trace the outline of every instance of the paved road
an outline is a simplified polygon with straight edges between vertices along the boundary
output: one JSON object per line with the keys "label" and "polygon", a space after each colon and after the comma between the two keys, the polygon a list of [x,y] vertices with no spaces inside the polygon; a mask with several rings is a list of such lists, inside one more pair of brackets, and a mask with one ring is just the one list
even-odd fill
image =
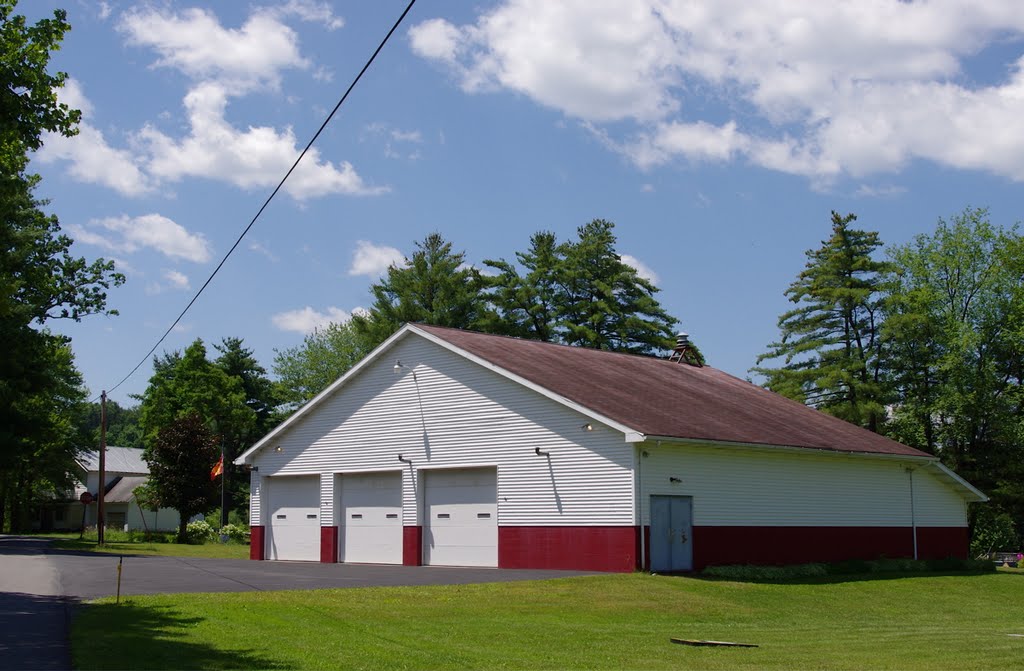
{"label": "paved road", "polygon": [[[0,535],[0,669],[69,669],[68,624],[72,607],[82,600],[115,594],[119,556],[87,552],[65,551],[50,548],[46,540]],[[567,571],[331,564],[137,556],[123,557],[121,597],[155,593],[220,592],[477,583],[544,579],[585,574]]]}

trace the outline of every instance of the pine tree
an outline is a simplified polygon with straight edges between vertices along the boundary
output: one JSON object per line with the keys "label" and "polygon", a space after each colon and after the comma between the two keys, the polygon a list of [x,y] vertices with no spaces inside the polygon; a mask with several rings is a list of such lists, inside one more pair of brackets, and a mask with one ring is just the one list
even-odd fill
{"label": "pine tree", "polygon": [[856,215],[841,216],[832,211],[832,235],[817,250],[808,250],[806,267],[785,292],[790,301],[798,306],[779,317],[780,340],[769,345],[769,350],[758,357],[758,364],[765,360],[782,359],[784,364],[778,368],[756,367],[752,370],[765,376],[765,387],[873,431],[881,431],[885,416],[886,395],[880,336],[883,274],[891,267],[887,262],[874,260],[871,255],[882,245],[877,233],[852,228]]}
{"label": "pine tree", "polygon": [[456,328],[473,328],[481,318],[485,305],[481,294],[482,282],[478,271],[464,264],[465,253],[453,253],[451,244],[438,233],[432,233],[416,245],[417,249],[402,267],[391,265],[384,280],[370,287],[375,300],[367,314],[355,314],[352,320],[353,328],[369,350],[385,340],[405,323],[416,322]]}

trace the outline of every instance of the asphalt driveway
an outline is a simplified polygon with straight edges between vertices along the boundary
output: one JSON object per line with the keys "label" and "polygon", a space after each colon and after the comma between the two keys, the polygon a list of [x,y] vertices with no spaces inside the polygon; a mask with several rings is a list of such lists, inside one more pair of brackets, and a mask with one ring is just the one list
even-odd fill
{"label": "asphalt driveway", "polygon": [[[118,555],[58,550],[44,539],[0,535],[0,660],[2,669],[69,669],[68,628],[72,607],[81,601],[116,594]],[[479,583],[546,579],[582,575],[586,573],[568,571],[441,567],[420,567],[279,562],[124,555],[121,585],[121,598],[145,594],[195,592],[223,592]]]}

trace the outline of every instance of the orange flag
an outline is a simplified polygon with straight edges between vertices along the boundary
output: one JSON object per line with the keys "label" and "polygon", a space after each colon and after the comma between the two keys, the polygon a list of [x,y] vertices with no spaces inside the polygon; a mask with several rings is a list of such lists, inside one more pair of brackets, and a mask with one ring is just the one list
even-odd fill
{"label": "orange flag", "polygon": [[217,476],[222,475],[223,471],[224,461],[223,453],[216,465],[212,468],[211,473],[211,480],[216,480]]}

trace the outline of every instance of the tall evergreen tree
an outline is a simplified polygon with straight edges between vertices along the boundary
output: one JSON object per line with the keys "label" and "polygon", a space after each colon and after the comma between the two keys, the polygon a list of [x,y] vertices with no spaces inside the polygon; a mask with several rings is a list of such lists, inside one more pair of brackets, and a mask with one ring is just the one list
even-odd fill
{"label": "tall evergreen tree", "polygon": [[781,358],[784,365],[777,367],[756,367],[752,370],[765,376],[767,388],[874,431],[881,431],[885,416],[886,394],[880,336],[883,274],[891,267],[887,262],[874,259],[873,255],[881,244],[877,233],[851,228],[857,216],[832,213],[832,234],[818,249],[808,250],[806,267],[786,291],[786,296],[797,306],[779,317],[780,340],[769,345],[769,351],[758,357],[758,362]]}
{"label": "tall evergreen tree", "polygon": [[546,230],[533,235],[530,240],[530,249],[524,252],[516,252],[518,263],[527,273],[520,275],[516,265],[503,259],[483,261],[485,265],[497,271],[497,276],[483,278],[486,288],[486,298],[492,309],[485,312],[481,329],[488,332],[544,341],[553,341],[558,337],[557,328],[559,293],[559,280],[558,269],[563,260],[555,234]]}
{"label": "tall evergreen tree", "polygon": [[497,276],[486,278],[488,302],[493,311],[485,315],[484,328],[491,332],[593,348],[652,355],[674,345],[672,327],[677,323],[654,298],[659,289],[624,262],[617,252],[613,223],[598,219],[578,228],[576,240],[559,244],[551,232],[540,232],[532,236],[530,250],[516,254],[519,264],[526,272],[521,276],[516,265],[504,260],[487,260],[484,264],[498,271]]}
{"label": "tall evergreen tree", "polygon": [[465,253],[453,253],[451,244],[438,233],[432,233],[416,245],[417,249],[402,267],[392,265],[388,270],[387,277],[370,287],[374,300],[367,314],[355,314],[352,319],[353,328],[367,348],[371,349],[385,340],[405,323],[416,322],[458,328],[471,328],[479,322],[484,305],[480,294],[482,284],[478,270],[464,264]]}

